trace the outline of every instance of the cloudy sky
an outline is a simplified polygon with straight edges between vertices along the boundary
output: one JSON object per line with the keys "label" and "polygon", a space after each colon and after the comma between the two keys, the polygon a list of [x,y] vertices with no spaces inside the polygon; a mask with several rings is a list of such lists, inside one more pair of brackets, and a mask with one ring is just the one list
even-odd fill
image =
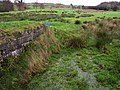
{"label": "cloudy sky", "polygon": [[[120,1],[120,0],[24,0],[22,1],[29,2],[36,2],[36,1],[44,3],[44,2],[51,3],[60,3],[67,4],[68,5],[72,3],[74,5],[80,5],[93,6],[100,4],[101,2],[110,1]],[[10,0],[13,1],[15,0]]]}

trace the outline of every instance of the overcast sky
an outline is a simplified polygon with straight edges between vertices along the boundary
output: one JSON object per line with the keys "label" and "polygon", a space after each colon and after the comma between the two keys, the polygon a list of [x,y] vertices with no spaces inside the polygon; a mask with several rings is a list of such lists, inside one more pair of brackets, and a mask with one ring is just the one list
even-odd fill
{"label": "overcast sky", "polygon": [[[94,6],[100,4],[102,2],[108,1],[106,2],[111,1],[120,1],[120,0],[24,0],[22,1],[29,2],[36,2],[37,1],[43,3],[45,2],[50,3],[60,3],[67,4],[68,5],[72,3],[74,5],[81,5],[90,6]],[[10,0],[13,1],[15,0]]]}

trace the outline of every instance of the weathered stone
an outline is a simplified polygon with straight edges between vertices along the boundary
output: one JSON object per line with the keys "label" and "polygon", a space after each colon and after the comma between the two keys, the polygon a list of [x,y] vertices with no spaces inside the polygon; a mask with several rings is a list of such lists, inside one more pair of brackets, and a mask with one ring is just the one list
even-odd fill
{"label": "weathered stone", "polygon": [[4,58],[9,57],[7,56],[13,55],[14,56],[19,54],[20,51],[21,53],[21,48],[27,45],[27,43],[28,45],[30,41],[32,41],[37,37],[43,33],[44,33],[44,32],[46,29],[44,25],[41,25],[41,28],[37,30],[32,31],[28,30],[23,33],[25,34],[23,34],[19,32],[14,33],[14,35],[16,39],[12,41],[0,44],[0,60],[2,60]]}

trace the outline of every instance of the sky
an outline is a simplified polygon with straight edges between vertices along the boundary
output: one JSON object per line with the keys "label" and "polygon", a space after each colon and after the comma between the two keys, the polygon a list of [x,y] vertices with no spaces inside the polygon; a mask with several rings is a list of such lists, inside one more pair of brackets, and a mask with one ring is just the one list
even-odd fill
{"label": "sky", "polygon": [[[94,6],[100,4],[102,2],[116,1],[120,1],[120,0],[22,0],[28,3],[29,2],[37,2],[35,1],[43,3],[45,2],[46,3],[60,3],[64,4],[69,5],[72,3],[74,5],[81,5],[90,6]],[[10,0],[13,1],[15,0]]]}

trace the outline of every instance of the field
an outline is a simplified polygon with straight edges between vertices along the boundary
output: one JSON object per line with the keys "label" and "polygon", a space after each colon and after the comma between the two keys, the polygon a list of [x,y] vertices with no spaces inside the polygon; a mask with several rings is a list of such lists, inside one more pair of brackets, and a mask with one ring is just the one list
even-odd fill
{"label": "field", "polygon": [[[29,29],[29,30],[33,30],[37,28],[40,24],[45,24],[48,28],[52,28],[54,30],[56,38],[57,38],[59,43],[60,43],[61,49],[59,53],[55,53],[50,56],[48,65],[45,67],[43,71],[33,75],[30,81],[24,84],[19,83],[19,82],[20,81],[16,80],[18,76],[16,76],[14,71],[6,69],[1,67],[0,69],[3,75],[5,72],[5,76],[1,78],[0,86],[3,90],[7,90],[6,88],[21,90],[119,90],[120,88],[120,65],[119,67],[120,59],[120,12],[118,11],[88,12],[80,11],[72,9],[40,9],[36,10],[32,9],[27,11],[21,12],[16,12],[0,13],[0,33],[3,32],[10,34],[8,36],[15,32],[22,32]],[[32,49],[30,53],[26,52],[22,54],[20,59],[23,64],[16,66],[15,70],[22,70],[20,69],[24,67],[24,62],[27,57],[27,53],[29,56],[29,54],[34,51]],[[9,64],[6,64],[12,66],[11,62],[7,62]],[[3,81],[4,85],[2,86],[2,80]],[[35,45],[35,51],[37,46],[36,47]],[[1,38],[0,42],[2,42]],[[7,81],[9,82],[5,82],[5,80]]]}

